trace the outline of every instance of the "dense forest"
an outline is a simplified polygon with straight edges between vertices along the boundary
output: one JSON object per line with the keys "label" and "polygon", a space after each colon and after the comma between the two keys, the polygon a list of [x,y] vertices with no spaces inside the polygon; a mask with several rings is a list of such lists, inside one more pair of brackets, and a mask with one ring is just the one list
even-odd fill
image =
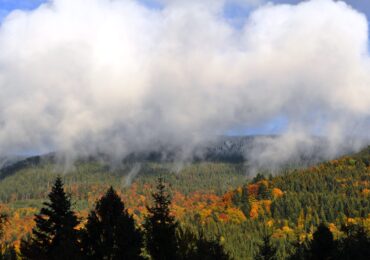
{"label": "dense forest", "polygon": [[[44,219],[53,204],[51,196],[59,179],[59,192],[66,192],[65,198],[69,207],[71,229],[67,232],[76,243],[69,253],[87,255],[99,248],[111,256],[105,257],[91,255],[91,259],[122,259],[114,257],[120,254],[109,249],[112,244],[86,245],[86,236],[98,234],[88,234],[89,229],[107,233],[110,228],[96,222],[101,221],[108,203],[116,200],[115,206],[119,209],[117,215],[124,215],[127,230],[131,230],[138,238],[136,255],[143,258],[162,259],[180,259],[180,255],[186,259],[205,259],[205,255],[216,255],[224,259],[369,259],[370,207],[370,147],[360,152],[302,169],[285,168],[274,177],[265,170],[253,178],[245,177],[245,163],[238,161],[198,161],[181,165],[171,162],[144,161],[139,163],[128,160],[118,167],[113,167],[100,161],[92,160],[80,160],[66,173],[61,172],[53,161],[38,158],[11,165],[2,170],[0,183],[1,239],[2,251],[6,259],[24,258],[35,259],[26,254],[32,249],[32,241],[36,241]],[[172,243],[153,244],[148,240],[152,236],[156,229],[148,224],[151,217],[159,213],[167,215],[169,227],[162,227],[155,236],[162,237],[161,232],[168,232],[166,236],[173,236]],[[159,192],[165,200],[156,204]],[[167,210],[162,211],[155,205],[164,205]],[[168,251],[178,255],[160,255]]]}

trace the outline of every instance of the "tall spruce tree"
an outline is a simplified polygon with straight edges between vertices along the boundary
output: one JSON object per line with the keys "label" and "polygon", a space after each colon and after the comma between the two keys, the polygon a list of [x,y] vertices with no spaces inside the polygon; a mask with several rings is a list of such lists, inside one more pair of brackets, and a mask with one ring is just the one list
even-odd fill
{"label": "tall spruce tree", "polygon": [[268,188],[265,183],[260,183],[258,190],[258,193],[257,198],[260,200],[270,199],[270,193],[268,189]]}
{"label": "tall spruce tree", "polygon": [[9,217],[5,214],[4,213],[0,213],[0,240],[3,237],[4,227],[5,224],[8,218]]}
{"label": "tall spruce tree", "polygon": [[142,259],[141,255],[141,251],[143,247],[143,241],[141,231],[135,227],[135,223],[133,217],[126,211],[124,204],[114,189],[111,186],[106,193],[97,203],[94,210],[90,212],[86,226],[82,234],[82,243],[83,253],[87,259],[107,259],[112,260],[116,259],[129,260]]}
{"label": "tall spruce tree", "polygon": [[225,250],[219,240],[210,240],[205,237],[202,232],[197,236],[188,229],[182,228],[178,228],[177,237],[179,248],[178,255],[177,259],[182,260],[227,260],[232,259]]}
{"label": "tall spruce tree", "polygon": [[3,259],[8,260],[15,260],[19,259],[18,256],[18,254],[16,250],[14,245],[10,245],[12,246],[8,246],[5,251],[3,257]]}
{"label": "tall spruce tree", "polygon": [[310,259],[325,260],[329,259],[333,259],[333,256],[335,252],[335,244],[332,232],[330,230],[325,224],[321,223],[313,234],[313,239],[310,244],[309,249]]}
{"label": "tall spruce tree", "polygon": [[164,183],[162,178],[158,178],[157,191],[152,194],[154,205],[150,207],[146,207],[149,213],[145,220],[144,227],[146,231],[146,247],[153,260],[168,260],[177,259],[178,247],[176,236],[176,231],[178,224],[170,213],[170,209],[171,199],[170,195],[166,192]]}
{"label": "tall spruce tree", "polygon": [[298,234],[297,239],[297,240],[292,242],[291,245],[294,252],[289,256],[288,255],[287,259],[292,260],[299,260],[310,259],[309,246],[310,241],[306,238],[304,241],[300,241],[299,236]]}
{"label": "tall spruce tree", "polygon": [[362,260],[369,259],[370,255],[370,238],[366,230],[363,226],[356,224],[350,224],[342,226],[342,230],[345,234],[345,237],[341,238],[338,242],[338,249],[336,254],[335,259],[356,259]]}
{"label": "tall spruce tree", "polygon": [[206,239],[202,234],[198,239],[196,243],[196,248],[197,248],[196,252],[194,256],[187,259],[202,260],[227,260],[231,259],[231,258],[220,243],[216,240],[210,240]]}
{"label": "tall spruce tree", "polygon": [[23,240],[21,246],[21,253],[24,259],[38,259],[36,260],[51,259],[79,259],[80,255],[80,251],[77,238],[78,238],[78,232],[75,228],[80,222],[71,208],[71,198],[64,192],[62,179],[58,176],[48,196],[50,201],[43,204],[44,206],[35,217],[36,226],[32,229],[32,234],[28,240]]}
{"label": "tall spruce tree", "polygon": [[305,241],[302,243],[298,243],[300,242],[295,243],[296,251],[293,255],[288,258],[294,260],[308,259],[309,260],[321,260],[342,259],[334,256],[337,254],[337,246],[334,240],[332,232],[330,230],[325,224],[321,223],[313,234],[313,239],[310,241]]}
{"label": "tall spruce tree", "polygon": [[6,246],[2,244],[2,240],[4,233],[4,227],[5,223],[7,220],[7,215],[2,213],[0,213],[0,260],[4,259],[3,251],[5,247]]}
{"label": "tall spruce tree", "polygon": [[268,234],[264,235],[262,240],[263,240],[262,244],[259,246],[259,250],[256,260],[272,260],[277,259],[276,254],[277,250],[275,246],[272,245],[271,240],[271,234]]}

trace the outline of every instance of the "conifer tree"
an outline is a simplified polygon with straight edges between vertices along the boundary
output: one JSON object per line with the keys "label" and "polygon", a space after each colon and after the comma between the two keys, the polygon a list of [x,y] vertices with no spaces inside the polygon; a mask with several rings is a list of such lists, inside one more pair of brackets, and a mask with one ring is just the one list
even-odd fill
{"label": "conifer tree", "polygon": [[342,227],[342,231],[347,235],[345,237],[340,239],[339,242],[338,251],[335,258],[338,259],[369,259],[370,253],[370,238],[365,228],[357,224],[349,224],[351,225],[346,225]]}
{"label": "conifer tree", "polygon": [[225,252],[223,246],[216,240],[207,240],[202,234],[196,243],[197,249],[196,253],[194,257],[189,259],[202,260],[226,260],[231,259],[229,255]]}
{"label": "conifer tree", "polygon": [[4,227],[6,220],[7,222],[8,216],[6,214],[0,213],[0,240],[3,237]]}
{"label": "conifer tree", "polygon": [[260,200],[262,200],[269,199],[270,195],[269,197],[269,191],[265,183],[262,183],[259,185],[257,198]]}
{"label": "conifer tree", "polygon": [[292,242],[291,245],[294,249],[294,253],[290,255],[287,259],[292,260],[297,260],[310,259],[309,256],[309,247],[308,249],[309,243],[310,242],[307,238],[303,241],[300,241],[299,234],[297,234],[297,240]]}
{"label": "conifer tree", "polygon": [[16,260],[18,259],[18,255],[14,245],[10,245],[12,246],[7,247],[4,254],[3,259],[10,260]]}
{"label": "conifer tree", "polygon": [[134,218],[126,211],[124,204],[114,189],[110,187],[104,196],[96,204],[95,209],[90,212],[85,229],[82,233],[82,243],[83,253],[87,259],[107,259],[112,260],[117,259],[128,260],[143,259],[140,255],[143,245],[142,233],[135,226]]}
{"label": "conifer tree", "polygon": [[321,223],[316,230],[313,235],[313,239],[310,245],[309,250],[311,257],[311,259],[323,260],[328,259],[332,259],[334,252],[335,246],[332,232],[329,229],[325,224]]}
{"label": "conifer tree", "polygon": [[[1,240],[2,241],[4,229],[4,225],[7,219],[7,215],[5,214],[0,213],[0,242]],[[1,244],[1,242],[0,243],[0,260],[2,260],[4,257],[2,253],[3,249],[4,249],[5,245]]]}
{"label": "conifer tree", "polygon": [[252,183],[256,183],[262,180],[265,180],[266,179],[264,175],[261,173],[257,173],[257,175],[253,178]]}
{"label": "conifer tree", "polygon": [[178,258],[179,260],[183,260],[192,259],[192,256],[194,256],[197,250],[197,239],[196,235],[187,228],[185,228],[179,225],[179,226],[176,233],[178,244]]}
{"label": "conifer tree", "polygon": [[36,226],[33,228],[31,237],[27,240],[22,241],[21,252],[24,259],[35,259],[39,260],[48,259],[78,259],[80,251],[78,245],[78,232],[75,227],[79,224],[79,221],[75,214],[72,210],[70,197],[64,192],[63,183],[60,177],[58,177],[55,182],[48,196],[50,201],[43,204],[44,206],[35,217]]}
{"label": "conifer tree", "polygon": [[177,259],[182,260],[227,260],[232,258],[228,255],[225,251],[222,245],[216,240],[212,240],[206,239],[202,232],[198,237],[188,229],[179,228],[177,234],[177,238],[179,245],[179,253]]}
{"label": "conifer tree", "polygon": [[272,245],[271,240],[271,234],[267,234],[263,236],[263,241],[261,245],[259,246],[259,250],[258,254],[256,258],[258,260],[270,260],[277,259],[276,256],[277,248]]}
{"label": "conifer tree", "polygon": [[168,260],[177,259],[178,245],[176,237],[176,231],[178,224],[170,213],[170,209],[171,199],[169,194],[165,190],[165,186],[161,177],[158,179],[157,190],[152,196],[155,204],[150,207],[146,207],[149,213],[145,221],[144,226],[146,233],[146,247],[153,260]]}

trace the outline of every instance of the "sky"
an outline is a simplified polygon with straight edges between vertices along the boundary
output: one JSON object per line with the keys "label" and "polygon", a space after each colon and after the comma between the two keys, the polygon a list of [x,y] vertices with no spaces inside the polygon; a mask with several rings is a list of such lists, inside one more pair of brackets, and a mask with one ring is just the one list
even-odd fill
{"label": "sky", "polygon": [[5,16],[11,12],[11,11],[20,9],[21,10],[31,10],[36,8],[41,4],[45,2],[44,0],[0,0],[0,20],[2,20]]}
{"label": "sky", "polygon": [[19,1],[0,0],[1,19],[0,36],[0,154],[9,153],[64,151],[72,157],[99,152],[109,153],[120,158],[129,153],[165,147],[181,147],[184,159],[198,145],[220,135],[262,135],[279,134],[279,138],[268,139],[257,145],[255,160],[278,162],[296,154],[297,148],[305,147],[310,151],[315,143],[311,136],[322,136],[328,139],[327,153],[334,156],[350,140],[352,150],[359,149],[370,142],[370,63],[368,26],[370,9],[368,1],[353,0],[346,3],[331,0],[289,1],[265,2],[261,0],[114,0],[53,0],[44,5],[42,1],[23,0]]}
{"label": "sky", "polygon": [[[225,7],[225,16],[232,18],[244,17],[247,16],[250,11],[257,6],[263,4],[267,2],[280,3],[296,4],[303,1],[301,0],[273,0],[269,1],[259,0],[249,0],[243,1],[236,1],[228,3]],[[37,8],[40,4],[47,2],[44,0],[0,0],[0,14],[1,12],[0,20],[10,12],[17,9],[24,10],[31,10]],[[354,8],[364,13],[369,17],[370,13],[370,2],[365,0],[346,0],[345,2],[352,6]],[[160,8],[162,4],[155,0],[139,0],[144,4],[151,7],[156,8]],[[242,4],[240,2],[246,2]]]}
{"label": "sky", "polygon": [[[224,12],[225,17],[236,20],[240,19],[244,19],[250,12],[252,10],[262,4],[265,4],[266,2],[279,3],[296,4],[303,1],[301,0],[273,0],[269,1],[261,0],[244,0],[239,1],[231,1],[225,5]],[[0,0],[0,21],[9,13],[14,10],[31,10],[36,8],[47,1],[43,0]],[[370,2],[365,0],[346,0],[345,2],[352,6],[354,8],[364,13],[369,17],[370,13]],[[153,8],[161,8],[162,4],[158,1],[154,0],[138,0],[142,3]],[[237,21],[235,25],[240,25]]]}

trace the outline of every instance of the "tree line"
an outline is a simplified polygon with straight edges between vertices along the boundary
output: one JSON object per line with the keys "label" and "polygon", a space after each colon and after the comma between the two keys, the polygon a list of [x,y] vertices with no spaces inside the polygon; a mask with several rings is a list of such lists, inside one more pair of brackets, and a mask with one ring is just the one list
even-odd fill
{"label": "tree line", "polygon": [[49,201],[45,202],[39,213],[34,216],[36,224],[31,233],[22,240],[19,254],[10,246],[1,257],[5,259],[32,259],[36,260],[83,259],[152,259],[156,260],[189,259],[231,259],[217,241],[205,239],[202,235],[199,236],[183,228],[171,213],[171,198],[167,191],[162,178],[158,178],[157,189],[152,195],[153,199],[153,205],[147,207],[148,213],[144,223],[141,227],[136,225],[133,216],[129,214],[123,202],[112,186],[106,192],[96,203],[95,207],[89,214],[84,224],[72,209],[71,197],[64,190],[62,179],[58,176],[48,196]]}
{"label": "tree line", "polygon": [[[115,190],[111,186],[106,192],[95,204],[95,208],[91,210],[86,220],[79,219],[72,209],[71,196],[65,192],[62,180],[59,176],[55,181],[47,200],[39,213],[35,215],[35,226],[30,234],[22,240],[19,253],[11,245],[1,254],[0,259],[53,259],[57,260],[62,259],[151,259],[155,260],[190,259],[231,259],[230,255],[224,249],[219,239],[210,239],[205,237],[201,231],[193,232],[181,225],[171,213],[171,198],[166,189],[163,179],[158,178],[156,190],[152,195],[152,205],[146,207],[148,212],[144,222],[141,226],[136,223],[133,216],[129,214],[122,200]],[[346,236],[336,240],[326,224],[321,223],[313,234],[313,238],[301,242],[297,242],[293,245],[295,249],[287,259],[367,259],[370,255],[370,239],[363,227],[359,225],[348,225],[341,227]],[[266,228],[262,241],[258,247],[258,253],[253,257],[260,260],[269,259],[277,259],[277,247],[271,242],[272,233]],[[0,219],[0,236],[6,217],[1,214]]]}

